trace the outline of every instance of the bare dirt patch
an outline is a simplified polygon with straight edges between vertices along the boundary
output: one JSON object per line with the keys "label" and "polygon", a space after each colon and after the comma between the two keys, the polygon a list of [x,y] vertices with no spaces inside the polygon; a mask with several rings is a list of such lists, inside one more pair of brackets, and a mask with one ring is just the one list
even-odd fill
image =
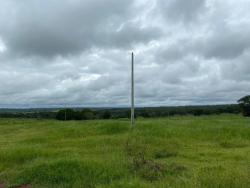
{"label": "bare dirt patch", "polygon": [[[12,187],[13,188],[32,188],[31,185],[27,185],[29,184],[25,185],[21,185]],[[0,186],[0,188],[1,188],[1,187]]]}
{"label": "bare dirt patch", "polygon": [[0,182],[0,188],[5,188],[5,184],[2,182]]}

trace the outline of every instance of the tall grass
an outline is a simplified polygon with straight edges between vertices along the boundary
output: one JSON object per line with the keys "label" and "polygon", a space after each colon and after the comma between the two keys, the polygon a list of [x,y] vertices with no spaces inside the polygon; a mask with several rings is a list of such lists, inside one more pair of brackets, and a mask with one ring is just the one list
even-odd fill
{"label": "tall grass", "polygon": [[118,120],[76,121],[64,122],[49,120],[12,119],[0,119],[0,184],[4,184],[8,187],[23,185],[30,185],[34,187],[103,187],[123,187],[127,188],[138,187],[199,187],[212,188],[249,187],[250,183],[250,119],[239,116],[224,115],[220,116],[207,116],[197,117],[189,116],[154,119],[139,119],[136,123],[136,128],[130,129],[128,120]]}

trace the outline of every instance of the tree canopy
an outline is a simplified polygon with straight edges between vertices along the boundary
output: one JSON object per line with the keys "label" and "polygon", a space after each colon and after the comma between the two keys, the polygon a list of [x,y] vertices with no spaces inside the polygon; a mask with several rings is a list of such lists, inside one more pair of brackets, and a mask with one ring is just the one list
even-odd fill
{"label": "tree canopy", "polygon": [[250,116],[250,95],[246,95],[248,96],[242,97],[242,98],[238,100],[238,102],[241,108],[242,112],[244,116]]}

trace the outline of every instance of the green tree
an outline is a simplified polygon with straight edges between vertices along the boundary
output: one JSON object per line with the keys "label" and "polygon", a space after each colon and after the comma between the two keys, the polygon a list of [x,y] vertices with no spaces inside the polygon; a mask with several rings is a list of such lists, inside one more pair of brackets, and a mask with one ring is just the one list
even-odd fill
{"label": "green tree", "polygon": [[203,115],[204,112],[203,109],[195,109],[193,113],[194,116],[199,116]]}
{"label": "green tree", "polygon": [[246,96],[238,100],[238,102],[244,116],[248,116],[249,118],[250,114],[250,95],[249,95],[247,96]]}
{"label": "green tree", "polygon": [[103,119],[110,119],[111,118],[111,114],[109,110],[108,112],[107,109],[103,114]]}
{"label": "green tree", "polygon": [[81,111],[75,111],[74,114],[74,119],[77,120],[82,120],[83,118]]}
{"label": "green tree", "polygon": [[75,119],[75,114],[74,110],[70,109],[64,109],[60,110],[57,112],[56,119],[61,120],[68,121],[66,120],[71,120]]}
{"label": "green tree", "polygon": [[84,120],[88,120],[95,119],[95,116],[94,112],[90,109],[85,109],[81,111],[82,119]]}

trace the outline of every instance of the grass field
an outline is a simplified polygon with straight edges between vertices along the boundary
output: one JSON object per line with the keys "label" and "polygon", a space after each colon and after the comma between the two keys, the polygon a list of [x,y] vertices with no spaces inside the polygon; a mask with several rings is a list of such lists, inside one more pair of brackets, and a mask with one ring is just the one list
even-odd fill
{"label": "grass field", "polygon": [[107,120],[62,122],[51,120],[7,119],[0,119],[0,186],[13,187],[22,185],[28,187],[83,187],[114,188],[121,187],[127,188],[154,187],[158,188],[172,187],[231,188],[250,187],[250,119],[239,116],[223,115],[219,116],[209,116],[195,117],[189,116],[154,119],[137,119],[136,129],[129,129],[129,120]]}

